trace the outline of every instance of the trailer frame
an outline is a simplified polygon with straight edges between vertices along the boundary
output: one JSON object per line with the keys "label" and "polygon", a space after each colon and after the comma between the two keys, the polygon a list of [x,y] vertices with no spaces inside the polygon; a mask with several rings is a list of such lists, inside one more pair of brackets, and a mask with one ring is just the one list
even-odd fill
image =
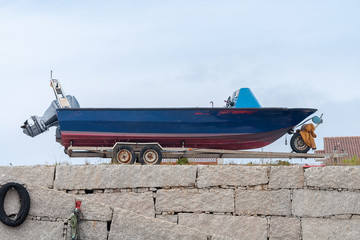
{"label": "trailer frame", "polygon": [[271,158],[288,159],[305,158],[303,159],[314,158],[319,159],[326,158],[326,154],[304,153],[299,153],[291,152],[289,153],[277,152],[250,151],[236,150],[209,149],[197,148],[189,148],[183,147],[179,148],[163,147],[157,142],[144,143],[126,142],[116,142],[113,147],[106,147],[102,146],[96,147],[84,146],[86,147],[70,146],[64,152],[72,158],[84,157],[112,158],[112,163],[119,163],[114,158],[115,153],[114,150],[119,146],[125,146],[129,147],[133,150],[137,160],[135,161],[139,162],[142,149],[149,147],[155,147],[161,150],[162,158],[260,158]]}

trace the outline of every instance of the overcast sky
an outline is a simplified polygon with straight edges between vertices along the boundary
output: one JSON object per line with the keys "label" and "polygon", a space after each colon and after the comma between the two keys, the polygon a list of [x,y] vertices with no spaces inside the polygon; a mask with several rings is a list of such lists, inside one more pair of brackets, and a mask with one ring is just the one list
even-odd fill
{"label": "overcast sky", "polygon": [[[323,137],[340,136],[359,136],[360,76],[360,1],[279,1],[210,1],[56,1],[0,1],[0,68],[1,90],[0,99],[1,121],[0,127],[2,151],[0,165],[19,165],[50,164],[61,161],[68,161],[72,163],[84,163],[84,159],[70,160],[63,152],[63,147],[55,142],[55,128],[34,138],[24,135],[20,126],[31,115],[41,116],[54,98],[49,82],[50,70],[54,70],[54,77],[60,80],[67,94],[76,96],[82,107],[209,107],[212,100],[216,106],[224,106],[224,101],[235,90],[242,87],[250,87],[263,107],[307,107],[320,109],[318,114],[324,113],[324,124],[317,129],[317,149],[323,148]],[[289,146],[284,146],[284,137],[264,149],[264,151],[291,151]]]}

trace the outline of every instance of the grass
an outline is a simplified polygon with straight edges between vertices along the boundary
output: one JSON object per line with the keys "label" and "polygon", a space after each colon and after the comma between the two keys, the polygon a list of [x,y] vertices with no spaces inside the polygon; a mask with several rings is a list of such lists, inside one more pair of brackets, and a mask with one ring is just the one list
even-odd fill
{"label": "grass", "polygon": [[248,166],[289,166],[291,165],[289,161],[280,160],[276,160],[278,161],[262,164],[255,164],[252,162],[250,162],[244,165]]}
{"label": "grass", "polygon": [[179,158],[177,162],[175,163],[178,165],[189,165],[189,162],[187,158]]}
{"label": "grass", "polygon": [[359,166],[360,164],[360,158],[356,155],[351,158],[347,158],[341,161],[341,163],[337,165],[348,166]]}

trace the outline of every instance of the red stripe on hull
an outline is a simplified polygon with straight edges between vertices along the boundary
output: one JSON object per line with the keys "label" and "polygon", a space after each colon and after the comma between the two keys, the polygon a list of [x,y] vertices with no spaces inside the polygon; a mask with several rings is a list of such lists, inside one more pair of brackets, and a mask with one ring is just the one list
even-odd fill
{"label": "red stripe on hull", "polygon": [[157,142],[164,147],[181,147],[183,141],[186,147],[197,148],[227,149],[230,150],[241,150],[259,148],[270,144],[275,141],[286,133],[288,129],[281,129],[275,131],[262,133],[250,134],[157,134],[153,133],[149,134],[141,133],[105,133],[83,132],[64,131],[61,133],[62,143],[66,148],[70,146],[70,142],[74,146],[112,146],[117,142]]}

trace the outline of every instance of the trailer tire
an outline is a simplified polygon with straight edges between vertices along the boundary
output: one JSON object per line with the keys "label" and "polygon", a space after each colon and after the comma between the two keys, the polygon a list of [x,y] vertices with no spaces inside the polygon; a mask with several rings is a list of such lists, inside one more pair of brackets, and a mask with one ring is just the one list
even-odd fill
{"label": "trailer tire", "polygon": [[297,153],[307,153],[310,149],[310,147],[304,142],[300,133],[301,132],[296,132],[292,137],[290,141],[290,145],[293,151]]}
{"label": "trailer tire", "polygon": [[[30,197],[28,192],[25,187],[18,183],[13,182],[9,182],[4,185],[0,188],[0,221],[6,225],[11,227],[15,227],[21,225],[25,220],[29,212],[30,206]],[[21,204],[20,210],[19,211],[15,219],[12,219],[9,217],[7,215],[4,208],[4,202],[7,192],[11,189],[15,189],[18,193],[20,198]]]}
{"label": "trailer tire", "polygon": [[119,145],[121,146],[116,146],[113,151],[113,154],[112,163],[119,164],[134,164],[136,157],[136,156],[132,148],[128,146],[124,146]]}
{"label": "trailer tire", "polygon": [[142,149],[140,153],[140,163],[143,165],[157,165],[161,163],[162,161],[162,155],[161,151],[158,147],[154,146],[147,146]]}

